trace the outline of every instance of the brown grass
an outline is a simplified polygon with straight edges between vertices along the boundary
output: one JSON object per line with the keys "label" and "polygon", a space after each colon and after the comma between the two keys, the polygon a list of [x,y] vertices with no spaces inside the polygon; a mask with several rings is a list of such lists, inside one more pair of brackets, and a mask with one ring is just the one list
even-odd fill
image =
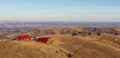
{"label": "brown grass", "polygon": [[[32,41],[20,41],[16,42],[8,41],[0,41],[0,58],[120,58],[120,37],[119,35],[115,35],[103,33],[99,36],[77,36],[79,35],[74,36],[70,34],[56,34],[52,36],[50,36],[50,38],[48,42],[49,43],[43,43]],[[41,30],[46,30],[46,32],[51,31],[49,30],[53,31],[55,31],[50,29],[46,29],[42,28],[44,29],[37,29],[36,31],[32,30],[33,34],[35,33],[35,35],[39,36],[38,32]],[[71,27],[69,28],[73,28],[74,30],[81,31],[78,29],[82,27]],[[71,57],[67,57],[70,55],[71,55]],[[84,28],[86,28],[85,26]],[[11,36],[12,38],[12,35]]]}

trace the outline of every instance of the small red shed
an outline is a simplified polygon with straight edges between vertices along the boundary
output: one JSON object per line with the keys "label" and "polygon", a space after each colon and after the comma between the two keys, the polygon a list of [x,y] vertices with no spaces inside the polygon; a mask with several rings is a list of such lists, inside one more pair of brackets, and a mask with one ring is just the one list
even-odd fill
{"label": "small red shed", "polygon": [[25,35],[20,35],[15,39],[18,40],[26,40],[30,37],[29,36],[28,34],[23,34]]}
{"label": "small red shed", "polygon": [[49,38],[37,38],[36,41],[39,42],[43,42],[47,43],[48,39]]}

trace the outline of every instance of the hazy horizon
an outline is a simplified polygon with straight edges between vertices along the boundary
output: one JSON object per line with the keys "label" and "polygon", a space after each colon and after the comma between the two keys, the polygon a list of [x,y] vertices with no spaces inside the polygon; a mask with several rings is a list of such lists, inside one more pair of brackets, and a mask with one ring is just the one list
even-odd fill
{"label": "hazy horizon", "polygon": [[0,21],[32,21],[47,22],[52,21],[59,22],[57,21],[70,22],[120,22],[120,0],[108,0],[110,1],[106,0],[43,0],[45,1],[41,0],[0,0]]}

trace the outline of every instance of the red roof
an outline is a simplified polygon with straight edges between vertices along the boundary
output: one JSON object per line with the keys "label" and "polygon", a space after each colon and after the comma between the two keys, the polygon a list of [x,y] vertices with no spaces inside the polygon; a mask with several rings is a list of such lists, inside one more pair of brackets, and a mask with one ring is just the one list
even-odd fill
{"label": "red roof", "polygon": [[29,35],[27,34],[23,35],[21,35],[16,38],[16,39],[21,40],[25,40],[29,38]]}
{"label": "red roof", "polygon": [[48,38],[37,38],[37,40],[35,41],[42,42],[47,42],[48,40]]}

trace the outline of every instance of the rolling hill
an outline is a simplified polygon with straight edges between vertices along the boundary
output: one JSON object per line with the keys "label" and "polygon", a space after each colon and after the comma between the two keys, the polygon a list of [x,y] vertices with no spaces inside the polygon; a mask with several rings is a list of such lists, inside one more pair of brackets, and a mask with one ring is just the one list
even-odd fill
{"label": "rolling hill", "polygon": [[[120,58],[120,43],[119,28],[103,27],[70,27],[66,28],[66,27],[64,28],[42,28],[27,30],[24,32],[13,34],[12,34],[7,37],[11,37],[10,39],[15,36],[26,33],[30,34],[32,36],[45,36],[50,35],[49,37],[49,41],[46,43],[39,42],[27,40],[28,41],[18,41],[4,40],[0,40],[0,58]],[[99,30],[99,33],[100,31],[101,35],[89,35],[89,34],[82,36],[78,33],[80,32],[86,32],[81,34],[87,34],[85,33],[90,32],[93,34],[98,32],[96,30]],[[77,33],[76,35],[73,35],[73,33]],[[92,29],[97,29],[95,30]]]}

